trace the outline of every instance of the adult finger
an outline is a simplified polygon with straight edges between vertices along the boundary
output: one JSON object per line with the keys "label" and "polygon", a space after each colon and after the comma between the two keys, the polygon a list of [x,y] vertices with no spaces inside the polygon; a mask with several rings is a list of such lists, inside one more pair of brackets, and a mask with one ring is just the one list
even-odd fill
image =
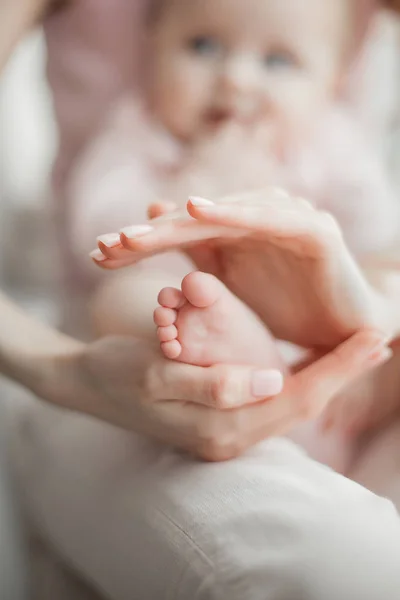
{"label": "adult finger", "polygon": [[126,258],[126,251],[121,244],[120,237],[118,233],[109,233],[97,237],[97,243],[99,249],[106,258],[113,260],[120,260]]}
{"label": "adult finger", "polygon": [[[149,213],[152,218],[151,223],[126,227],[121,230],[120,240],[124,247],[135,252],[144,252],[151,251],[156,248],[160,251],[185,245],[192,242],[203,241],[225,235],[235,235],[230,226],[225,229],[208,227],[193,220],[186,210],[174,210],[176,205],[172,203],[157,203],[150,206]],[[277,188],[267,190],[238,194],[221,198],[216,203],[227,206],[236,205],[246,205],[251,204],[260,205],[267,196],[272,194],[276,198],[285,199],[290,197],[286,192]]]}
{"label": "adult finger", "polygon": [[310,418],[321,412],[329,402],[333,398],[344,388],[362,374],[389,360],[391,353],[387,346],[387,339],[383,333],[373,330],[364,330],[355,334],[348,340],[326,355],[292,377],[283,393],[283,398],[288,398],[300,416]]}
{"label": "adult finger", "polygon": [[279,371],[272,369],[262,370],[246,366],[217,365],[206,368],[198,367],[164,359],[160,359],[150,370],[148,375],[149,395],[157,401],[168,398],[172,400],[187,401],[223,410],[236,408],[280,393],[283,387],[283,376]]}
{"label": "adult finger", "polygon": [[344,246],[343,236],[339,226],[330,214],[305,208],[289,208],[276,205],[240,205],[234,206],[194,207],[189,204],[188,209],[192,216],[196,218],[205,225],[225,227],[230,233],[221,233],[224,237],[235,236],[255,235],[259,235],[273,245],[289,248],[288,242],[294,252],[299,251],[303,256],[307,255],[321,258],[327,254],[332,255],[332,247],[336,248],[335,252]]}
{"label": "adult finger", "polygon": [[316,228],[320,231],[339,230],[333,217],[327,213],[315,210],[310,203],[302,198],[293,198],[276,201],[273,196],[272,201],[260,199],[252,202],[231,204],[216,204],[202,198],[191,198],[187,204],[188,213],[195,219],[204,223],[244,229],[249,229],[253,231],[267,231],[278,235],[291,234],[295,231],[306,234]]}
{"label": "adult finger", "polygon": [[134,252],[140,253],[144,256],[149,253],[160,252],[164,252],[176,248],[185,248],[198,242],[225,237],[233,238],[243,236],[243,231],[238,229],[216,226],[208,226],[195,221],[186,219],[180,220],[177,219],[157,224],[152,230],[148,230],[144,233],[136,227],[132,227],[124,228],[121,232],[121,242],[124,248]]}
{"label": "adult finger", "polygon": [[173,213],[178,209],[178,205],[172,202],[160,202],[152,204],[148,207],[147,213],[150,220],[159,218],[171,213]]}
{"label": "adult finger", "polygon": [[248,444],[256,443],[268,437],[282,434],[290,430],[293,426],[302,421],[311,419],[320,414],[326,406],[344,387],[361,374],[388,360],[390,356],[387,351],[384,334],[371,330],[366,330],[356,334],[336,349],[313,364],[292,376],[286,380],[283,392],[267,402],[260,402],[246,408],[241,408],[241,426],[243,431],[247,431]]}
{"label": "adult finger", "polygon": [[311,418],[322,410],[325,405],[351,378],[385,360],[385,340],[383,335],[374,331],[364,331],[354,336],[335,351],[301,372],[287,379],[283,392],[272,398],[261,399],[250,404],[242,403],[248,392],[249,370],[240,369],[237,373],[238,380],[232,379],[231,367],[226,371],[231,385],[239,383],[239,394],[235,396],[235,390],[222,386],[225,407],[229,397],[241,398],[242,405],[228,412],[226,420],[223,414],[203,415],[206,427],[214,447],[211,452],[209,447],[205,457],[219,460],[232,458],[246,449],[269,437],[285,434],[301,421]]}
{"label": "adult finger", "polygon": [[[176,248],[185,248],[198,242],[225,237],[241,237],[244,233],[238,228],[232,227],[230,223],[224,228],[208,225],[194,221],[187,211],[178,210],[171,210],[174,205],[160,203],[151,207],[150,214],[157,217],[147,224],[123,228],[120,233],[120,240],[123,247],[134,252],[141,253],[143,258],[148,252],[161,252]],[[261,211],[261,207],[265,204],[267,198],[272,198],[280,203],[280,211],[293,207],[293,201],[285,191],[277,188],[269,188],[265,190],[240,194],[224,197],[218,200],[218,205],[228,207],[235,206],[235,207],[252,205],[254,210]]]}
{"label": "adult finger", "polygon": [[132,255],[130,255],[129,260],[113,260],[109,259],[98,249],[90,253],[90,257],[91,257],[96,266],[104,270],[115,270],[132,265],[133,263]]}

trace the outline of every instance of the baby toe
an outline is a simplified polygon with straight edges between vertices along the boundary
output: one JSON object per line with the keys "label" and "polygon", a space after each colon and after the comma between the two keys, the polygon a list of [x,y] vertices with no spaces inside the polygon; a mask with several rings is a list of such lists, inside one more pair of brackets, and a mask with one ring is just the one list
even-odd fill
{"label": "baby toe", "polygon": [[207,308],[216,302],[221,296],[225,288],[221,282],[214,276],[203,272],[193,272],[185,277],[182,282],[182,290],[187,300],[193,305],[199,308]]}
{"label": "baby toe", "polygon": [[161,306],[172,309],[176,309],[181,307],[185,303],[185,299],[182,291],[176,288],[170,287],[166,287],[161,290],[158,297],[158,301]]}
{"label": "baby toe", "polygon": [[165,327],[158,327],[157,332],[158,338],[161,343],[169,342],[174,340],[178,337],[178,333],[177,329],[174,324],[169,326]]}
{"label": "baby toe", "polygon": [[174,310],[160,306],[155,309],[154,314],[154,320],[155,324],[159,327],[166,327],[174,324],[177,318],[177,312]]}
{"label": "baby toe", "polygon": [[161,349],[165,356],[167,358],[171,360],[177,359],[180,355],[182,350],[181,344],[176,340],[175,340],[167,342],[161,343]]}

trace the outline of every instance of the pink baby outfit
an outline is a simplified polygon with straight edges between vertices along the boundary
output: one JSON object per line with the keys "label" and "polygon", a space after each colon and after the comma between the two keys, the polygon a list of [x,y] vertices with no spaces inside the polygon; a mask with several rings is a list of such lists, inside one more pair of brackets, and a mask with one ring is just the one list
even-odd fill
{"label": "pink baby outfit", "polygon": [[[350,249],[359,257],[382,252],[393,245],[399,230],[399,204],[382,158],[374,145],[373,136],[369,136],[350,109],[343,104],[333,107],[316,120],[303,144],[286,149],[282,161],[266,155],[266,163],[274,163],[272,168],[258,169],[257,173],[250,168],[244,179],[239,182],[232,177],[220,192],[227,195],[243,189],[256,189],[272,185],[280,186],[311,201],[320,209],[328,211],[338,220]],[[103,129],[92,142],[73,171],[67,188],[71,210],[71,244],[78,252],[82,262],[97,236],[109,231],[118,231],[126,224],[140,224],[146,220],[146,207],[154,201],[164,198],[162,180],[167,178],[172,169],[178,169],[186,152],[174,138],[155,124],[134,98],[128,98],[125,105],[115,111],[104,123]],[[199,179],[192,194],[208,197],[210,182]],[[187,198],[180,198],[183,204]]]}
{"label": "pink baby outfit", "polygon": [[[137,85],[140,74],[139,62],[142,32],[147,0],[84,0],[71,4],[49,19],[46,28],[49,52],[48,74],[54,97],[55,111],[60,133],[60,147],[54,171],[54,186],[60,237],[63,243],[66,266],[70,272],[69,284],[84,285],[95,271],[79,267],[90,264],[85,255],[93,247],[96,236],[129,224],[144,222],[149,201],[162,198],[162,189],[157,185],[153,170],[159,174],[179,158],[179,146],[170,136],[158,128],[145,116],[131,92]],[[381,39],[384,27],[378,23],[353,75],[353,79],[363,91],[357,94],[349,82],[347,104],[334,110],[316,124],[309,141],[301,148],[291,150],[284,162],[284,167],[264,180],[243,182],[240,187],[260,187],[270,183],[286,186],[303,195],[336,216],[344,231],[348,243],[358,255],[380,250],[393,240],[397,223],[397,204],[385,173],[379,148],[375,148],[374,134],[386,127],[390,104],[379,88],[374,90],[378,107],[370,108],[371,78],[364,64],[372,63],[376,45],[384,45]],[[370,0],[363,1],[362,6],[369,10]],[[78,248],[78,255],[73,257],[71,246]],[[372,140],[365,135],[365,130],[372,130]],[[366,10],[359,22],[364,27]],[[373,71],[378,74],[380,67],[375,65]],[[201,195],[201,188],[193,191]]]}

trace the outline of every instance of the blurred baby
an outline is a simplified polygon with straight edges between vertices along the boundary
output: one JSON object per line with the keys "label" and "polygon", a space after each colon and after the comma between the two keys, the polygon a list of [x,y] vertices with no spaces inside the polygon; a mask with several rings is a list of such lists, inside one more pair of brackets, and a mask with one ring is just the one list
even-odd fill
{"label": "blurred baby", "polygon": [[356,53],[360,48],[361,27],[369,0],[304,1],[278,0],[242,2],[238,0],[153,0],[150,4],[146,26],[146,58],[143,62],[143,93],[117,111],[81,162],[70,192],[74,204],[73,241],[79,247],[94,234],[98,235],[114,226],[116,231],[126,223],[142,222],[146,206],[152,201],[164,198],[184,203],[189,192],[212,197],[273,183],[305,196],[319,207],[330,211],[339,221],[350,246],[360,255],[385,249],[395,235],[397,207],[381,158],[366,130],[357,123],[357,116],[341,101]]}
{"label": "blurred baby", "polygon": [[[143,71],[144,93],[140,99],[128,101],[111,120],[81,162],[70,191],[73,202],[73,245],[81,249],[104,230],[119,229],[127,223],[144,223],[147,206],[161,198],[184,204],[190,193],[212,197],[271,184],[280,185],[331,212],[339,221],[349,246],[361,258],[387,249],[397,233],[398,208],[380,155],[342,99],[350,67],[359,49],[361,0],[247,0],[157,0],[151,3],[146,26],[147,55]],[[252,312],[210,275],[192,272],[176,287],[177,279],[192,269],[186,264],[175,272],[169,258],[161,275],[146,267],[129,274],[130,288],[111,279],[96,305],[97,327],[100,333],[134,333],[154,336],[149,315],[160,292],[155,318],[162,350],[168,358],[205,366],[228,361],[286,370],[274,340]],[[118,256],[118,234],[99,237],[113,256]]]}

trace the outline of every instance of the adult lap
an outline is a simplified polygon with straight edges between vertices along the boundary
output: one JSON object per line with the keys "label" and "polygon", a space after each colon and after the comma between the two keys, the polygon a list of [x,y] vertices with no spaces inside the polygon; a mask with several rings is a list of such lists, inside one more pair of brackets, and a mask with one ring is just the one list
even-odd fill
{"label": "adult lap", "polygon": [[32,516],[43,532],[65,558],[114,600],[137,598],[252,598],[256,599],[298,598],[335,600],[339,597],[372,600],[384,593],[386,599],[397,598],[400,587],[400,522],[391,504],[374,496],[361,487],[308,459],[302,451],[288,441],[275,439],[258,446],[241,458],[227,463],[209,464],[198,462],[143,439],[74,415],[60,415],[47,407],[36,406],[25,429],[24,444],[18,447],[20,471]]}

